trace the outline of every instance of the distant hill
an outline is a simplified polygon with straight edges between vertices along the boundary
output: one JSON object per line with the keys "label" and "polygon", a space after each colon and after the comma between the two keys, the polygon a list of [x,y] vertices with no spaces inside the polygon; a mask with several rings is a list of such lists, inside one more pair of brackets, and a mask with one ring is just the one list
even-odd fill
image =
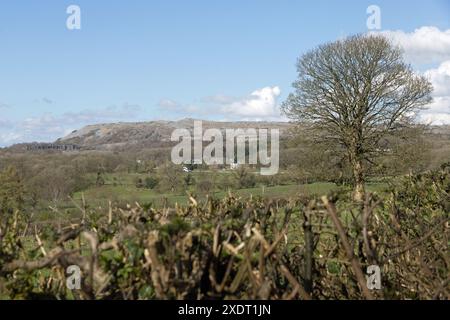
{"label": "distant hill", "polygon": [[[194,123],[195,119],[184,119],[177,121],[159,121],[128,123],[117,123],[90,125],[75,131],[64,137],[59,139],[54,143],[68,145],[76,145],[83,149],[110,150],[120,150],[139,147],[149,148],[167,146],[170,144],[170,138],[172,133],[175,129],[184,128],[193,131]],[[264,128],[269,129],[279,129],[281,135],[286,134],[286,132],[295,125],[284,122],[229,122],[207,121],[202,121],[203,130],[214,128],[223,130],[227,129],[250,128],[260,129]]]}
{"label": "distant hill", "polygon": [[[157,121],[126,123],[116,123],[89,125],[73,132],[68,135],[50,143],[27,143],[17,144],[8,148],[3,149],[3,152],[23,152],[31,150],[64,151],[68,148],[75,150],[131,151],[150,148],[166,148],[171,146],[170,138],[174,129],[183,128],[190,130],[192,135],[195,119],[184,119],[177,121]],[[248,128],[263,129],[279,129],[282,139],[290,136],[290,129],[293,129],[295,125],[287,122],[251,121],[223,122],[202,120],[203,130],[211,128],[215,128],[223,130],[228,129]],[[450,142],[450,125],[444,125],[442,126],[432,126],[429,138],[441,152],[447,153]],[[57,146],[64,146],[63,150]]]}

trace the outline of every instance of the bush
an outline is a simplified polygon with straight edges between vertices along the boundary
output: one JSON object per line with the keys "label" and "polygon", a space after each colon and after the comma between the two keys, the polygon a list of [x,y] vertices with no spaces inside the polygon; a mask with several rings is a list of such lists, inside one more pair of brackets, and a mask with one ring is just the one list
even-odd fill
{"label": "bush", "polygon": [[[39,235],[47,250],[46,257],[41,256],[40,245],[30,240],[26,245],[24,236],[29,224],[21,215],[1,217],[2,233],[0,244],[0,287],[5,298],[112,299],[236,299],[359,299],[365,298],[408,299],[450,299],[446,286],[449,270],[448,266],[450,165],[437,171],[401,179],[384,199],[368,194],[364,204],[351,202],[347,194],[332,194],[321,199],[305,198],[294,201],[267,201],[253,198],[247,200],[231,195],[221,200],[208,199],[204,205],[191,197],[189,205],[157,210],[148,205],[124,208],[112,208],[110,216],[96,212],[88,212],[83,223],[68,223],[69,227],[57,232],[54,225],[41,227]],[[68,265],[79,265],[83,275],[93,275],[82,278],[81,290],[69,291],[65,285],[65,272]],[[367,291],[365,272],[369,265],[378,265],[382,273],[382,290]],[[81,243],[83,248],[74,250]]]}
{"label": "bush", "polygon": [[157,178],[153,177],[147,177],[145,180],[145,187],[148,189],[153,189],[158,185],[159,181]]}
{"label": "bush", "polygon": [[0,172],[0,212],[6,212],[11,213],[16,210],[20,210],[22,208],[24,200],[24,186],[20,177],[16,169],[11,166]]}
{"label": "bush", "polygon": [[199,192],[200,193],[209,193],[214,191],[214,183],[207,179],[203,179],[199,181],[198,181],[196,185],[197,189]]}
{"label": "bush", "polygon": [[135,187],[139,189],[144,188],[145,186],[143,179],[139,177],[135,178]]}
{"label": "bush", "polygon": [[246,188],[251,188],[255,186],[256,184],[256,177],[249,169],[244,166],[240,166],[236,171],[235,173],[235,177],[237,182],[237,186],[235,186],[239,189]]}

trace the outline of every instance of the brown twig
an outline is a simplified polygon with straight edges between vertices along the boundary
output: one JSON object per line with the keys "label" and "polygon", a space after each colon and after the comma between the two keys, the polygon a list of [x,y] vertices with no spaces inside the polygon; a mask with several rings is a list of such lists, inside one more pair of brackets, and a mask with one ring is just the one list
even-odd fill
{"label": "brown twig", "polygon": [[337,230],[348,259],[351,263],[353,271],[356,277],[359,284],[361,290],[365,298],[369,300],[373,300],[374,298],[370,291],[368,289],[366,280],[361,268],[359,260],[355,257],[354,252],[339,218],[338,219],[336,208],[334,204],[328,200],[328,196],[324,196],[321,198],[326,208],[328,213],[332,220]]}

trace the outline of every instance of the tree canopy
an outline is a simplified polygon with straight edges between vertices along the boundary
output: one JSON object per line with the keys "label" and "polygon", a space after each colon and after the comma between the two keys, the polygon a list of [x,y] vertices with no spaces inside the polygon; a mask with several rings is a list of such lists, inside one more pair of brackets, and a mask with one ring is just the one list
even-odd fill
{"label": "tree canopy", "polygon": [[432,86],[426,78],[415,73],[410,66],[404,62],[402,50],[380,35],[357,35],[345,39],[323,45],[305,54],[299,59],[297,64],[298,78],[293,85],[295,89],[282,106],[283,111],[288,117],[309,126],[311,135],[320,131],[321,140],[343,146],[352,168],[355,185],[355,199],[360,200],[364,193],[364,173],[363,162],[371,159],[373,154],[381,152],[379,142],[383,136],[397,129],[411,124],[417,112],[431,102]]}

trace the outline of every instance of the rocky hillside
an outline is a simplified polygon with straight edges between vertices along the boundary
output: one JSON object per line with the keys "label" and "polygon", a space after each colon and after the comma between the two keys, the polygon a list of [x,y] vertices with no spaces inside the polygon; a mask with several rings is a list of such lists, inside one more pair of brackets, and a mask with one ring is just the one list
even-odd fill
{"label": "rocky hillside", "polygon": [[[179,121],[157,121],[134,123],[118,123],[90,125],[75,131],[65,137],[58,139],[55,143],[62,144],[73,144],[85,149],[109,150],[126,149],[136,147],[156,147],[167,146],[170,142],[170,138],[174,129],[183,128],[193,131],[194,123],[195,119],[184,119]],[[215,128],[223,130],[227,128],[234,129],[243,128],[241,129],[252,128],[279,129],[281,135],[285,134],[294,125],[283,122],[228,122],[202,121],[203,130],[210,128]]]}

